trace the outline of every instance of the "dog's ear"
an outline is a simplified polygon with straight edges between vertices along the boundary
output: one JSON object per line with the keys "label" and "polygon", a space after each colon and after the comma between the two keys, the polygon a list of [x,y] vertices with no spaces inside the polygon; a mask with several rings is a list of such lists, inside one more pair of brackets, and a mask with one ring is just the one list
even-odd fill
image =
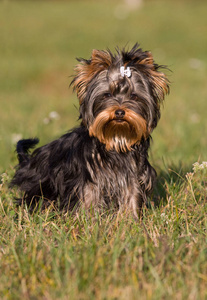
{"label": "dog's ear", "polygon": [[112,54],[108,51],[98,50],[94,49],[92,52],[91,61],[91,68],[94,68],[94,73],[98,71],[99,72],[103,70],[108,68],[111,65],[112,61]]}
{"label": "dog's ear", "polygon": [[142,65],[146,66],[146,72],[152,86],[153,93],[156,98],[160,101],[164,100],[165,95],[169,93],[169,81],[165,74],[164,73],[159,71],[159,69],[163,68],[167,68],[164,66],[160,66],[154,63],[154,60],[152,55],[150,52],[146,51],[147,52],[144,52],[146,56],[141,60],[138,62],[141,66]]}
{"label": "dog's ear", "polygon": [[110,52],[108,51],[103,51],[94,49],[92,52],[91,58],[90,60],[80,59],[76,59],[80,62],[79,63],[75,68],[76,75],[75,75],[73,80],[71,83],[76,91],[80,102],[80,104],[84,101],[87,91],[88,86],[89,84],[96,75],[102,71],[108,69],[112,62],[112,56]]}
{"label": "dog's ear", "polygon": [[162,101],[167,93],[169,93],[169,81],[164,73],[159,71],[162,68],[167,68],[164,66],[160,66],[156,64],[155,63],[152,55],[151,52],[147,51],[143,51],[139,46],[140,45],[136,43],[132,48],[130,51],[125,51],[125,49],[123,49],[122,53],[123,61],[128,65],[136,66],[134,67],[138,69],[136,70],[140,70],[146,74],[150,84],[152,88],[152,91],[154,96],[158,101]]}

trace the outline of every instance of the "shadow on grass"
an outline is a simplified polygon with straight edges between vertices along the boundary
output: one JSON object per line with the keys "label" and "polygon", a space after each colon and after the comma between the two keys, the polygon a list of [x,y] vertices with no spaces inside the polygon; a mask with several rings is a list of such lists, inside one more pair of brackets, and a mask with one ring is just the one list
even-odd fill
{"label": "shadow on grass", "polygon": [[166,166],[165,165],[165,169],[162,169],[158,167],[155,168],[157,172],[157,178],[154,189],[153,193],[152,202],[153,202],[155,207],[161,207],[159,206],[167,204],[168,188],[170,186],[175,186],[179,187],[184,183],[185,177],[187,173],[192,171],[192,165],[189,166],[183,165],[181,161],[178,165],[173,164]]}

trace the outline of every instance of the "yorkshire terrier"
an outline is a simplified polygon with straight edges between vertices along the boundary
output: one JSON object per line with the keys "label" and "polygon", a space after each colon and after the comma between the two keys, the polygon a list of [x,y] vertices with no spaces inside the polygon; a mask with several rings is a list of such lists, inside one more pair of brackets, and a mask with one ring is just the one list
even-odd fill
{"label": "yorkshire terrier", "polygon": [[114,206],[119,208],[127,208],[136,219],[142,214],[142,207],[151,193],[156,176],[156,172],[148,160],[148,150],[150,145],[151,135],[160,117],[160,105],[169,91],[169,82],[165,74],[159,70],[164,67],[155,63],[150,52],[144,51],[136,43],[130,51],[117,49],[114,54],[109,50],[105,51],[93,50],[90,60],[78,59],[78,64],[75,68],[75,75],[71,83],[76,91],[80,105],[79,109],[81,122],[80,126],[69,132],[58,139],[30,153],[29,149],[33,148],[39,141],[38,139],[26,139],[18,141],[16,150],[18,155],[19,164],[11,184],[16,185],[24,192],[22,198],[18,200],[18,204],[25,203],[32,210],[41,204],[43,209],[52,204],[62,210],[76,211],[80,207],[97,209]]}

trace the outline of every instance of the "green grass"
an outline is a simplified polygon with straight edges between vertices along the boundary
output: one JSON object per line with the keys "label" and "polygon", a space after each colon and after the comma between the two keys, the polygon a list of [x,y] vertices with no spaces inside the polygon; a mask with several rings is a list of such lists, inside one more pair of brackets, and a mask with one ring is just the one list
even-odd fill
{"label": "green grass", "polygon": [[[144,0],[142,6],[137,10],[132,10],[124,19],[117,15],[120,10],[120,0],[88,1],[7,1],[0,2],[0,121],[0,171],[2,175],[0,181],[0,299],[95,299],[207,299],[206,197],[207,193],[207,168],[202,169],[201,161],[207,161],[207,121],[206,117],[207,105],[207,58],[206,17],[207,3],[203,1],[160,1]],[[49,142],[77,124],[78,112],[76,95],[68,88],[76,61],[75,57],[89,58],[93,48],[103,49],[127,45],[131,46],[138,41],[144,50],[151,50],[157,63],[168,65],[172,72],[168,72],[171,83],[171,92],[163,106],[161,119],[153,135],[153,143],[150,155],[150,160],[158,172],[158,180],[151,208],[145,209],[143,221],[136,223],[130,216],[107,212],[89,218],[84,211],[76,218],[49,210],[42,213],[29,214],[26,209],[18,209],[12,204],[19,191],[8,189],[8,183],[12,176],[17,159],[14,152],[16,139],[21,136],[25,138],[39,136],[42,144]],[[60,118],[45,123],[51,111],[56,111]],[[192,164],[197,162],[201,163],[192,170]]]}
{"label": "green grass", "polygon": [[1,299],[19,299],[23,297],[27,299],[206,299],[207,295],[206,283],[207,279],[207,267],[206,228],[207,222],[206,189],[207,166],[198,165],[194,171],[174,180],[173,176],[165,181],[166,203],[158,208],[145,209],[142,222],[135,222],[129,215],[106,212],[101,215],[88,216],[83,210],[77,217],[73,217],[48,210],[41,213],[29,214],[26,209],[16,209],[13,204],[14,191],[8,191],[7,186],[8,175],[4,175],[1,189],[2,195],[0,203],[0,233],[1,237],[0,250],[0,272],[1,276],[0,289]]}

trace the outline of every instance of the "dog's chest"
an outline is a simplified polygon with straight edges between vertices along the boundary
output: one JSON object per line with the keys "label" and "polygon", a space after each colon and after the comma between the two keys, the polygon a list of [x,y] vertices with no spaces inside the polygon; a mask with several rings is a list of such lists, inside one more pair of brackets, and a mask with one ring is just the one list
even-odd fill
{"label": "dog's chest", "polygon": [[84,192],[84,200],[87,206],[93,205],[104,206],[109,204],[112,202],[116,205],[120,205],[128,201],[129,198],[134,194],[137,189],[138,184],[138,166],[135,160],[131,159],[127,159],[120,161],[115,161],[111,160],[109,164],[105,162],[99,158],[99,163],[95,165],[94,169],[89,168],[93,182],[85,185]]}

